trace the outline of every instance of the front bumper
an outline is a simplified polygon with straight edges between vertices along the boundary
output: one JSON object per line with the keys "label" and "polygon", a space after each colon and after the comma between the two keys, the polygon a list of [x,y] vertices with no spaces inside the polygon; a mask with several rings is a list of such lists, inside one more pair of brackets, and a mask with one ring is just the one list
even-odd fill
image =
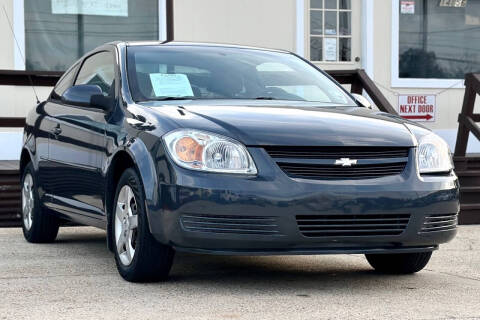
{"label": "front bumper", "polygon": [[[206,173],[173,167],[176,183],[160,185],[158,197],[162,202],[147,204],[151,232],[158,241],[172,246],[178,250],[204,253],[257,255],[278,254],[374,253],[431,251],[453,238],[456,232],[456,228],[425,228],[433,217],[455,216],[459,210],[458,180],[454,173],[448,175],[420,177],[414,166],[408,166],[401,175],[362,180],[310,180],[290,178],[268,158],[261,148],[249,148],[250,152],[255,159],[260,175],[253,177]],[[368,227],[372,232],[360,232],[361,236],[351,232],[318,233],[310,237],[301,232],[296,218],[300,215],[304,217],[324,215],[336,220],[346,217],[353,220],[373,217],[377,224]],[[381,219],[386,219],[385,224],[391,224],[393,217],[408,217],[406,226],[394,234],[377,232],[383,229]],[[412,151],[408,163],[415,163]],[[359,229],[351,224],[346,231]]]}

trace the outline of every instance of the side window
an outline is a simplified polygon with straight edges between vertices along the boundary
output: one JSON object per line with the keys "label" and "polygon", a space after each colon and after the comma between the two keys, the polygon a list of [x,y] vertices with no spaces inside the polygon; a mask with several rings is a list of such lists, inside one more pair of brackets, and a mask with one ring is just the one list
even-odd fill
{"label": "side window", "polygon": [[94,85],[98,85],[102,90],[105,96],[111,95],[114,84],[115,75],[114,70],[114,66],[113,57],[110,52],[101,52],[91,56],[85,60],[82,66],[75,82],[75,85],[84,84]]}
{"label": "side window", "polygon": [[74,78],[77,70],[78,70],[78,64],[77,64],[64,74],[57,83],[52,92],[51,97],[53,99],[60,99],[64,92],[73,85]]}

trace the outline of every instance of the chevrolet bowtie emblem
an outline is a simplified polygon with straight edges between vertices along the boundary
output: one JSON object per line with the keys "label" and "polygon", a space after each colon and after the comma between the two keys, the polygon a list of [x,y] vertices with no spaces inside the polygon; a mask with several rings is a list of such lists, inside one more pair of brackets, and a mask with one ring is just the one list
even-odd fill
{"label": "chevrolet bowtie emblem", "polygon": [[340,165],[344,167],[348,166],[349,167],[357,164],[357,160],[352,159],[348,158],[340,158],[342,159],[338,159],[335,161],[335,165]]}

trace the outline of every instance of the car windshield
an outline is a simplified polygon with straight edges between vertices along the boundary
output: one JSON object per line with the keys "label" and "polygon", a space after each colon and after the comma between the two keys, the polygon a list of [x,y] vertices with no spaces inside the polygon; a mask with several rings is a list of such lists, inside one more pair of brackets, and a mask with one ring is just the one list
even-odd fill
{"label": "car windshield", "polygon": [[292,54],[283,52],[245,48],[210,46],[165,45],[161,46],[130,46],[127,50],[127,65],[128,77],[132,98],[136,101],[198,99],[245,99],[268,100],[284,100],[314,102],[324,105],[355,105],[351,98],[340,87],[321,72],[301,59]]}

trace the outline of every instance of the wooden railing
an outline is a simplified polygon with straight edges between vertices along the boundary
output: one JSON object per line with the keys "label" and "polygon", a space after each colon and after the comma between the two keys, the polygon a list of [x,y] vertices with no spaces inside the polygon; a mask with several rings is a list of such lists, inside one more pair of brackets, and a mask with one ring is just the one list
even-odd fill
{"label": "wooden railing", "polygon": [[48,71],[28,71],[6,70],[0,70],[0,85],[31,86],[29,85],[40,86],[54,86],[63,73],[64,72]]}
{"label": "wooden railing", "polygon": [[480,126],[476,123],[480,122],[480,114],[474,112],[474,107],[477,94],[480,94],[480,74],[469,73],[465,75],[465,90],[462,108],[458,118],[459,125],[455,150],[454,154],[455,170],[460,182],[460,195],[461,213],[458,221],[463,224],[480,224],[480,156],[476,154],[466,154],[470,132],[480,141]]}
{"label": "wooden railing", "polygon": [[379,110],[393,114],[397,114],[396,110],[390,103],[368,75],[363,69],[357,69],[355,70],[326,70],[326,72],[332,76],[335,80],[342,84],[351,84],[351,93],[363,94],[363,89],[370,97]]}
{"label": "wooden railing", "polygon": [[21,198],[21,190],[20,177],[18,167],[18,161],[0,161],[0,227],[7,227],[20,226]]}
{"label": "wooden railing", "polygon": [[470,132],[480,141],[480,128],[477,124],[480,120],[480,114],[473,113],[477,93],[480,94],[480,74],[469,73],[465,75],[465,93],[461,112],[458,118],[459,125],[454,156],[465,156],[467,148]]}
{"label": "wooden railing", "polygon": [[[0,85],[27,86],[42,86],[53,87],[59,79],[64,72],[40,71],[27,71],[5,70],[0,70]],[[8,127],[12,128],[17,127],[24,127],[25,123],[25,117],[0,117],[0,128],[4,127]]]}
{"label": "wooden railing", "polygon": [[21,128],[25,126],[25,118],[21,117],[0,117],[0,128],[4,127],[5,128]]}

